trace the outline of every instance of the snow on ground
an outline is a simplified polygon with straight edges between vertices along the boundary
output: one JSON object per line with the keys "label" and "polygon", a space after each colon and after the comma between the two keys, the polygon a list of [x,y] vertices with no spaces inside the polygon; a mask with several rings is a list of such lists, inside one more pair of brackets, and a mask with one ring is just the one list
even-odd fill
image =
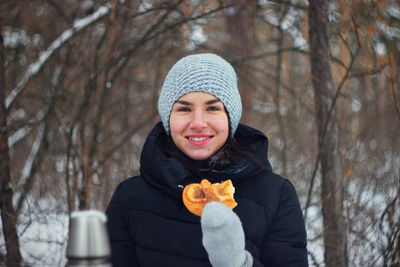
{"label": "snow on ground", "polygon": [[[54,200],[41,199],[35,203],[30,202],[20,216],[19,221],[18,230],[20,241],[21,254],[27,266],[36,267],[52,267],[65,266],[66,261],[65,256],[65,252],[68,234],[69,216],[66,212],[59,212]],[[0,222],[0,253],[6,255],[2,225]]]}

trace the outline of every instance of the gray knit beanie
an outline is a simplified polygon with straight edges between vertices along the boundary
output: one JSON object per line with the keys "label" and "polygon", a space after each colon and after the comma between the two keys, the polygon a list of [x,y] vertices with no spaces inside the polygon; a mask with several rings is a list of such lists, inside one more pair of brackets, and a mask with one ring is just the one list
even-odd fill
{"label": "gray knit beanie", "polygon": [[235,133],[241,117],[242,111],[242,105],[240,95],[237,86],[237,79],[236,74],[232,66],[224,59],[214,54],[197,54],[184,57],[180,60],[172,67],[167,75],[161,90],[160,96],[158,102],[158,111],[161,117],[166,132],[169,133],[169,120],[172,107],[177,100],[184,95],[191,92],[204,92],[212,94],[223,103],[228,113],[231,127],[231,136]]}

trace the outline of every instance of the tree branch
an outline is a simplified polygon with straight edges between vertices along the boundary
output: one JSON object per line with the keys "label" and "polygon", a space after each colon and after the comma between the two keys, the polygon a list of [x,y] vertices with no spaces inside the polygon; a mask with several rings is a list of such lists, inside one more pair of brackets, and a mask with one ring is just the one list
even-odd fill
{"label": "tree branch", "polygon": [[75,21],[72,28],[65,30],[59,37],[54,40],[46,50],[41,53],[37,61],[33,63],[31,63],[20,80],[17,85],[10,93],[7,97],[5,103],[6,109],[9,109],[16,97],[21,93],[28,83],[32,77],[36,75],[40,72],[44,65],[53,54],[57,50],[61,47],[73,37],[88,26],[95,22],[106,15],[110,12],[110,4],[106,4],[98,8],[96,12],[84,18]]}

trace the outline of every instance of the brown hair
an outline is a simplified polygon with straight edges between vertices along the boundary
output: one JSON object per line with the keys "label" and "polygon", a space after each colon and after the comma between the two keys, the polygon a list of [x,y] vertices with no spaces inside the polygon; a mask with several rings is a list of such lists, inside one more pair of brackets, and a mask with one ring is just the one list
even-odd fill
{"label": "brown hair", "polygon": [[164,152],[168,155],[177,158],[189,171],[192,175],[196,177],[200,177],[202,172],[212,170],[222,170],[231,163],[240,159],[240,158],[244,158],[250,161],[255,163],[256,165],[261,166],[261,162],[250,152],[255,148],[253,146],[249,145],[244,146],[239,144],[234,137],[229,137],[224,145],[214,154],[206,160],[194,160],[190,158],[181,151],[175,144],[169,134],[165,143],[164,141]]}

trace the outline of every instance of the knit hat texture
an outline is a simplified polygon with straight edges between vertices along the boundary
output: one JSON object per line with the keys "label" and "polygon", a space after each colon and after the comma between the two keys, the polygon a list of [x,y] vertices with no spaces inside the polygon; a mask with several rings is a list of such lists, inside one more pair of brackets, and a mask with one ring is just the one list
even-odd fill
{"label": "knit hat texture", "polygon": [[161,117],[163,125],[167,133],[169,133],[169,120],[172,107],[177,100],[184,95],[191,92],[204,92],[212,94],[223,103],[228,113],[231,127],[231,136],[235,133],[241,117],[242,111],[242,105],[240,95],[237,86],[237,79],[236,74],[231,64],[219,56],[212,54],[197,54],[187,56],[179,60],[169,71],[163,84],[158,102],[158,111]]}

